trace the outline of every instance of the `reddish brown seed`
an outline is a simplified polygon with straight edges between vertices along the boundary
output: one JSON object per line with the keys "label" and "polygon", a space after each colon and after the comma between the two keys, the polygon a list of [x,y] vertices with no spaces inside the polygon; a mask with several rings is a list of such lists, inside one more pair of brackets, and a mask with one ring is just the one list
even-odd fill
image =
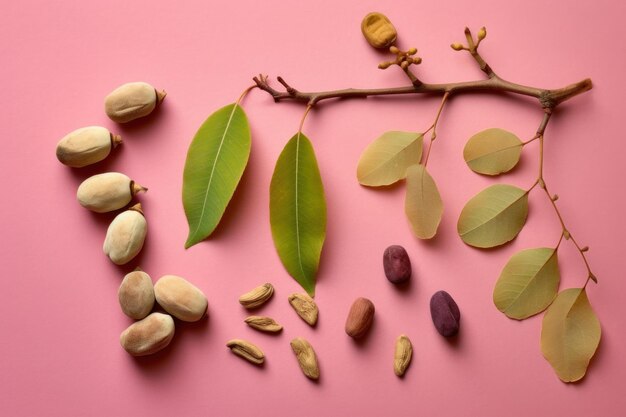
{"label": "reddish brown seed", "polygon": [[450,337],[454,336],[458,333],[460,326],[460,311],[454,299],[445,291],[437,291],[432,297],[430,303],[431,316],[435,327],[440,334],[445,337]]}
{"label": "reddish brown seed", "polygon": [[363,298],[357,298],[352,305],[347,318],[345,328],[346,333],[351,337],[357,339],[366,335],[370,328],[373,322],[375,310],[374,304],[369,299]]}
{"label": "reddish brown seed", "polygon": [[383,264],[385,275],[390,282],[394,284],[401,284],[410,280],[412,271],[409,257],[406,251],[402,246],[396,245],[391,245],[384,251],[383,260]]}

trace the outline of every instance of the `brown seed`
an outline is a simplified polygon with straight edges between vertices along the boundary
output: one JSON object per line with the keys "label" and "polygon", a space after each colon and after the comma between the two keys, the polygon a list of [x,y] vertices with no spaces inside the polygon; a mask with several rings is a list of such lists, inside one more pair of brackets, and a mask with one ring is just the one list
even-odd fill
{"label": "brown seed", "polygon": [[346,333],[351,337],[355,339],[363,337],[369,330],[373,322],[375,310],[374,304],[368,299],[360,297],[356,299],[352,305],[346,320],[345,329]]}
{"label": "brown seed", "polygon": [[412,271],[410,259],[406,251],[402,246],[396,245],[392,245],[385,249],[383,257],[383,264],[385,275],[390,282],[394,284],[401,284],[410,280]]}
{"label": "brown seed", "polygon": [[445,337],[450,337],[454,336],[458,333],[460,326],[460,311],[454,299],[445,291],[437,291],[432,297],[430,303],[431,316],[435,327],[440,334]]}
{"label": "brown seed", "polygon": [[152,309],[155,301],[153,286],[150,276],[146,273],[140,270],[135,270],[125,276],[118,290],[118,297],[121,308],[124,313],[131,318],[138,320],[142,319],[148,315]]}
{"label": "brown seed", "polygon": [[274,333],[279,332],[284,328],[273,319],[269,317],[259,316],[250,316],[244,320],[246,324],[255,329],[260,331]]}
{"label": "brown seed", "polygon": [[315,325],[318,319],[319,310],[316,304],[313,299],[309,296],[305,294],[298,293],[294,293],[288,297],[289,303],[300,317],[311,326]]}
{"label": "brown seed", "polygon": [[262,365],[264,362],[264,354],[260,348],[253,344],[245,340],[239,339],[233,339],[228,341],[226,345],[228,346],[233,353],[256,365]]}
{"label": "brown seed", "polygon": [[311,379],[315,380],[319,379],[320,373],[316,355],[310,343],[306,340],[302,338],[296,338],[289,342],[297,359],[301,369],[305,376]]}
{"label": "brown seed", "polygon": [[412,357],[413,350],[411,341],[406,335],[402,334],[397,338],[396,342],[394,358],[394,372],[397,376],[402,377],[410,364]]}
{"label": "brown seed", "polygon": [[154,287],[156,301],[169,313],[181,320],[189,322],[194,322],[199,320],[205,316],[207,311],[208,305],[207,299],[203,292],[185,279],[181,277],[173,275],[165,275],[158,280]]}

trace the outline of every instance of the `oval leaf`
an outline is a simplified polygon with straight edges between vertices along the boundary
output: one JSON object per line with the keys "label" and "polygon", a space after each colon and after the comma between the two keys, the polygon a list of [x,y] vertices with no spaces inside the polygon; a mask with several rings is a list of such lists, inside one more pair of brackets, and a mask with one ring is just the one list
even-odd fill
{"label": "oval leaf", "polygon": [[325,239],[326,217],[326,206],[322,181],[313,148],[309,140],[304,134],[299,133],[290,139],[277,160],[270,187],[270,222],[275,247],[284,266],[290,275],[306,290],[309,295],[314,296],[316,276],[323,244]]}
{"label": "oval leaf", "polygon": [[556,296],[560,279],[560,275],[556,250],[552,248],[534,248],[521,251],[513,255],[503,269],[494,289],[493,298],[496,307],[507,316],[514,319],[521,320],[534,315],[542,311],[550,305]]}
{"label": "oval leaf", "polygon": [[419,163],[422,157],[423,139],[423,133],[395,131],[391,131],[385,133],[369,145],[364,151],[359,160],[357,170],[357,177],[360,184],[368,186],[382,186],[392,184],[402,179],[406,178],[406,171],[409,166]]}
{"label": "oval leaf", "polygon": [[516,166],[519,161],[523,144],[519,138],[512,133],[502,129],[492,128],[480,132],[471,137],[468,141],[463,152],[464,158],[469,167],[475,172],[487,175],[498,175],[509,171]]}
{"label": "oval leaf", "polygon": [[510,185],[498,184],[489,187],[479,193],[467,202],[460,215],[457,226],[458,233],[465,243],[474,247],[487,248],[498,246],[508,242],[515,238],[525,224],[528,212],[528,192],[519,188]]}
{"label": "oval leaf", "polygon": [[435,236],[442,217],[443,209],[443,204],[437,187],[433,179],[422,164],[417,164],[408,168],[407,173],[407,191],[405,203],[405,212],[411,224],[414,235],[421,239],[429,239]]}
{"label": "oval leaf", "polygon": [[247,164],[251,145],[250,131],[247,117],[240,105],[230,104],[214,112],[199,128],[189,148],[183,175],[183,204],[189,227],[189,234],[184,248],[188,248],[208,237],[214,231],[235,191]]}
{"label": "oval leaf", "polygon": [[565,382],[571,382],[579,380],[584,377],[590,360],[595,353],[601,339],[601,329],[600,324],[589,302],[584,288],[570,288],[559,293],[556,299],[548,309],[543,320],[541,336],[541,346],[542,352],[561,380]]}

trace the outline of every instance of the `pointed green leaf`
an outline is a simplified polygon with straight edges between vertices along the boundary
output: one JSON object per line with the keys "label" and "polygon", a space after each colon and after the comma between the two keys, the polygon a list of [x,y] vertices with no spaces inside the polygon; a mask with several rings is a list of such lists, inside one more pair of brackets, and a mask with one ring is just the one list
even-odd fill
{"label": "pointed green leaf", "polygon": [[359,160],[357,170],[357,177],[360,184],[368,186],[381,186],[393,184],[399,180],[406,178],[406,171],[409,166],[419,163],[422,157],[423,139],[423,133],[395,131],[391,131],[385,133],[370,144],[364,151]]}
{"label": "pointed green leaf", "polygon": [[496,128],[492,128],[480,132],[471,137],[464,148],[464,158],[469,167],[475,172],[487,175],[498,175],[509,171],[516,166],[519,161],[523,144],[517,136],[510,132]]}
{"label": "pointed green leaf", "polygon": [[323,186],[312,144],[304,134],[298,133],[290,139],[277,160],[270,187],[270,220],[273,239],[278,254],[286,270],[310,295],[314,297],[316,278],[322,247],[325,239],[326,217],[326,207]]}
{"label": "pointed green leaf", "polygon": [[503,269],[494,289],[493,298],[496,307],[508,317],[519,320],[525,319],[542,311],[550,305],[556,296],[560,279],[560,275],[556,250],[552,248],[534,248],[521,251],[513,255]]}
{"label": "pointed green leaf", "polygon": [[189,234],[184,248],[188,248],[208,237],[214,231],[235,191],[247,164],[251,145],[250,130],[246,114],[238,104],[230,104],[214,112],[199,128],[189,148],[183,175],[183,204],[189,227]]}
{"label": "pointed green leaf", "polygon": [[411,224],[413,232],[419,239],[429,239],[435,236],[442,217],[443,209],[443,204],[438,190],[436,184],[424,166],[419,164],[408,167],[407,174],[407,191],[405,203],[405,212]]}
{"label": "pointed green leaf", "polygon": [[572,382],[582,379],[586,372],[589,362],[595,353],[601,339],[601,327],[598,319],[593,311],[584,288],[570,288],[559,293],[556,299],[548,309],[543,320],[541,336],[541,346],[542,352],[561,380],[565,382]]}
{"label": "pointed green leaf", "polygon": [[464,242],[469,245],[481,248],[488,248],[498,246],[508,242],[515,238],[525,224],[528,212],[528,192],[519,188],[503,184],[498,184],[489,187],[479,193],[467,202],[460,215],[457,226],[457,231]]}

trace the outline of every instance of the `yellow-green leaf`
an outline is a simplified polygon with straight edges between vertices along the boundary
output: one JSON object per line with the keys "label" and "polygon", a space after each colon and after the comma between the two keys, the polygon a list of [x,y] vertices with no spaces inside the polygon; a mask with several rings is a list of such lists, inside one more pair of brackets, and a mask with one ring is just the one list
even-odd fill
{"label": "yellow-green leaf", "polygon": [[582,379],[586,372],[589,362],[595,353],[601,339],[601,327],[598,319],[593,311],[584,288],[570,288],[559,293],[556,299],[548,309],[543,320],[541,336],[541,346],[542,352],[561,380],[565,382],[572,382]]}
{"label": "yellow-green leaf", "polygon": [[326,206],[322,181],[313,148],[308,138],[303,133],[297,133],[287,144],[278,158],[270,185],[270,220],[273,239],[278,254],[286,270],[310,295],[314,297],[316,278],[322,247],[325,239],[326,217]]}
{"label": "yellow-green leaf", "polygon": [[460,215],[457,226],[457,230],[462,240],[469,245],[480,248],[488,248],[498,246],[508,242],[515,238],[525,224],[528,212],[528,192],[517,187],[503,184],[498,184],[489,187],[479,193],[467,202]]}
{"label": "yellow-green leaf", "polygon": [[557,293],[560,279],[557,251],[552,248],[534,248],[521,251],[513,255],[503,269],[494,289],[493,298],[496,307],[507,316],[514,319],[521,320],[536,314],[547,308],[554,299]]}
{"label": "yellow-green leaf", "polygon": [[227,206],[233,195],[248,162],[251,144],[250,131],[246,114],[238,104],[230,104],[214,112],[199,128],[189,148],[184,170],[182,200],[189,227],[189,234],[184,248],[188,248],[208,237],[216,228]]}
{"label": "yellow-green leaf", "polygon": [[437,187],[433,179],[422,164],[417,164],[409,167],[407,171],[407,191],[405,203],[405,212],[411,224],[413,232],[419,239],[429,239],[435,236],[442,217],[443,209],[443,204]]}
{"label": "yellow-green leaf", "polygon": [[360,158],[357,168],[357,177],[360,184],[368,186],[381,186],[393,184],[399,180],[406,178],[406,171],[409,166],[419,163],[422,157],[423,139],[423,133],[395,131],[391,131],[385,133],[369,145],[364,151]]}
{"label": "yellow-green leaf", "polygon": [[480,132],[472,136],[467,143],[464,149],[464,158],[469,167],[475,172],[487,175],[498,175],[509,171],[516,166],[520,158],[523,144],[519,138],[512,133],[502,129],[492,128]]}

